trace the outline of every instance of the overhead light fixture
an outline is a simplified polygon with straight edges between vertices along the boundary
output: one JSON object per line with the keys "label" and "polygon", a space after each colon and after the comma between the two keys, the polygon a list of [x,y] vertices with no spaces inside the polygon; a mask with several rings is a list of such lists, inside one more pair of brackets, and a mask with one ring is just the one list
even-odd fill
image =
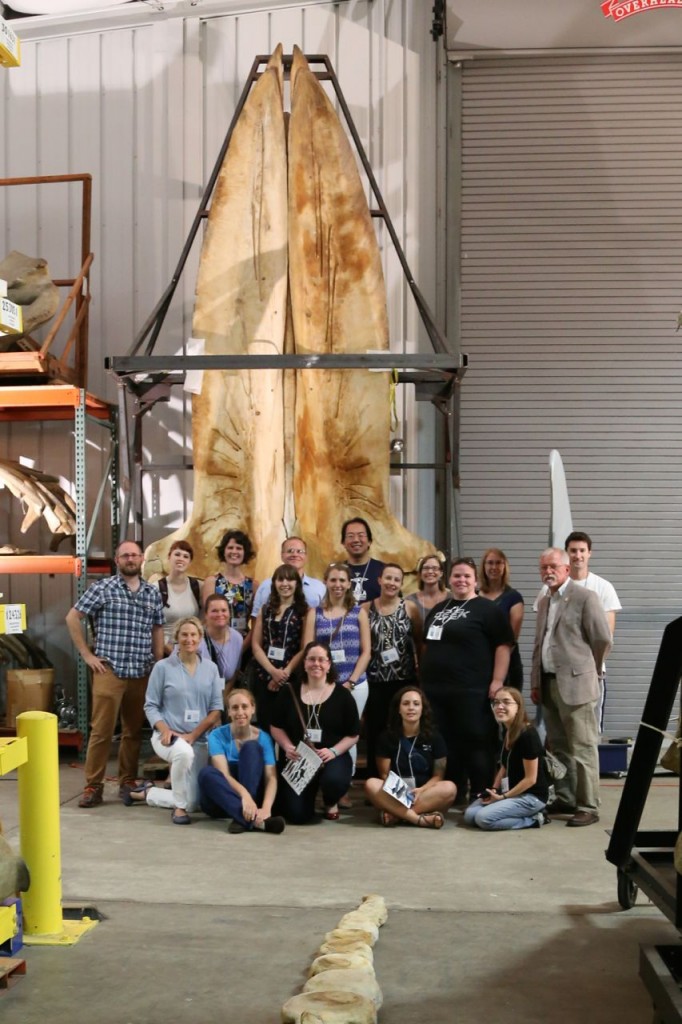
{"label": "overhead light fixture", "polygon": [[53,15],[77,13],[95,13],[131,2],[131,0],[12,0],[11,6],[14,12],[30,15]]}

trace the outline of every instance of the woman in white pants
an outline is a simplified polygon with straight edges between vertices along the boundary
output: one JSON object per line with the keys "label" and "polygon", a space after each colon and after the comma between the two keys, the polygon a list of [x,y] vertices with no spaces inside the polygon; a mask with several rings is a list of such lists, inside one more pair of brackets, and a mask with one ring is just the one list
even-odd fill
{"label": "woman in white pants", "polygon": [[[152,746],[156,754],[170,765],[170,791],[147,783],[130,792],[125,804],[146,803],[151,806],[171,809],[173,824],[191,824],[188,812],[197,801],[196,791],[198,771],[206,762],[205,743],[200,743],[205,734],[219,724],[223,705],[222,684],[216,665],[208,658],[202,658],[197,652],[205,631],[197,618],[189,617],[177,622],[175,634],[177,652],[158,662],[152,670],[147,688],[144,709],[152,729]],[[204,756],[197,757],[199,744]]]}

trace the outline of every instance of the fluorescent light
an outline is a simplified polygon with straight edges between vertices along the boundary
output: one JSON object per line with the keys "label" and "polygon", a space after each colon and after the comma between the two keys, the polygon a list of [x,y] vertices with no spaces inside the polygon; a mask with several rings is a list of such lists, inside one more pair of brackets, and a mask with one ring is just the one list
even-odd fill
{"label": "fluorescent light", "polygon": [[129,0],[12,0],[11,7],[15,12],[31,15],[54,15],[72,13],[96,13],[115,6],[119,6],[131,1]]}

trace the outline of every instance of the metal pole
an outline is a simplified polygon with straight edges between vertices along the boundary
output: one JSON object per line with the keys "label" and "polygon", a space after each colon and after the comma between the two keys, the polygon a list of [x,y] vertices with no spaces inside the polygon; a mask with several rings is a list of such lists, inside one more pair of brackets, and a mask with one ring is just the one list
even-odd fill
{"label": "metal pole", "polygon": [[17,736],[27,738],[29,759],[18,768],[18,788],[21,854],[29,869],[31,880],[30,889],[23,895],[24,935],[59,935],[63,930],[61,903],[61,861],[59,815],[59,776],[57,716],[46,712],[28,711],[17,716]]}

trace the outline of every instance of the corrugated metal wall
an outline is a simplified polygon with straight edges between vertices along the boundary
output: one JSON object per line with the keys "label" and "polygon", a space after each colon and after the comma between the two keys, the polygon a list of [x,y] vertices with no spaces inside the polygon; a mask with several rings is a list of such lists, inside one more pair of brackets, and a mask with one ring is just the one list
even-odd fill
{"label": "corrugated metal wall", "polygon": [[[296,42],[308,53],[329,53],[415,275],[429,302],[436,304],[439,169],[437,154],[440,112],[437,79],[438,49],[431,39],[429,7],[406,0],[361,0],[342,4],[324,2],[295,7],[264,2],[262,11],[237,16],[172,18],[127,24],[121,8],[122,27],[32,40],[24,32],[22,67],[0,75],[0,112],[5,140],[0,157],[0,177],[89,171],[93,176],[93,251],[90,370],[89,389],[115,401],[115,388],[102,369],[105,354],[124,354],[169,281],[254,56],[270,52],[280,40],[288,52]],[[23,187],[0,195],[0,236],[3,252],[14,248],[47,258],[55,276],[66,276],[79,257],[78,193],[74,188],[67,198]],[[50,649],[59,662],[70,666],[70,646],[61,622],[70,602],[70,582],[63,579],[4,577],[0,586],[9,599],[28,603],[35,632],[46,635]],[[32,456],[41,467],[73,481],[73,460],[66,426],[16,425],[0,430],[0,457]],[[191,500],[191,474],[167,469],[146,477],[145,538],[149,542],[183,522]],[[178,465],[190,454],[189,406],[178,391],[168,406],[159,406],[144,427],[147,460]],[[423,339],[396,260],[383,241],[393,345],[399,351]],[[193,254],[156,352],[178,352],[190,330],[197,253]],[[409,525],[431,532],[434,488],[396,483],[395,504],[404,506]],[[409,402],[401,411],[410,460],[416,459],[418,447],[431,460],[432,413]],[[0,514],[10,526],[0,537],[46,552],[50,536],[37,525],[22,539],[18,504],[0,491]],[[94,429],[89,492],[93,493],[103,461]],[[108,532],[103,528],[94,543],[107,550]]]}
{"label": "corrugated metal wall", "polygon": [[615,648],[609,660],[610,695],[606,711],[606,730],[614,735],[636,730],[664,625],[680,613],[682,499],[681,340],[675,330],[682,297],[682,160],[679,100],[682,83],[682,64],[677,56],[468,60],[461,71],[462,129],[461,345],[472,359],[462,395],[462,529],[467,551],[479,557],[486,545],[500,545],[511,559],[514,583],[528,600],[523,637],[524,664],[529,665],[535,617],[529,607],[538,588],[537,556],[547,542],[549,515],[548,452],[556,446],[564,457],[575,528],[587,530],[595,542],[591,568],[614,583],[625,609],[618,615]]}

